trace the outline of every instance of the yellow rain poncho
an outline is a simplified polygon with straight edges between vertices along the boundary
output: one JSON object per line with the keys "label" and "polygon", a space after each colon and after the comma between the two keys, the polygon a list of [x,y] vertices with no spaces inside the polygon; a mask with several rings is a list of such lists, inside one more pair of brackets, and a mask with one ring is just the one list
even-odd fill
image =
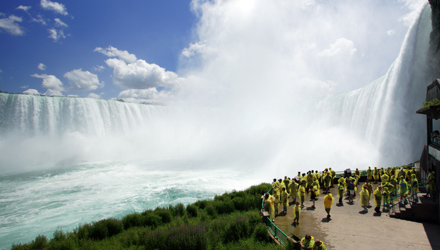
{"label": "yellow rain poncho", "polygon": [[265,210],[269,213],[270,218],[272,221],[275,217],[275,207],[274,209],[275,202],[275,198],[271,195],[270,194],[268,198],[264,200],[264,206]]}
{"label": "yellow rain poncho", "polygon": [[274,199],[274,204],[275,210],[278,210],[279,209],[280,201],[280,197],[281,199],[279,189],[276,189],[273,195]]}
{"label": "yellow rain poncho", "polygon": [[370,182],[372,179],[372,171],[370,166],[369,166],[366,172],[367,172],[367,178]]}
{"label": "yellow rain poncho", "polygon": [[316,241],[313,247],[313,250],[327,250],[327,249],[323,242],[321,241],[318,242],[320,242],[320,246],[317,245],[317,243],[318,241]]}
{"label": "yellow rain poncho", "polygon": [[404,178],[402,176],[399,184],[400,188],[399,192],[401,197],[406,197],[408,195],[409,189],[408,184]]}
{"label": "yellow rain poncho", "polygon": [[373,177],[375,181],[378,181],[380,176],[379,169],[378,171],[377,167],[374,167],[373,173]]}
{"label": "yellow rain poncho", "polygon": [[315,194],[317,197],[320,193],[320,186],[318,180],[315,180],[312,185],[313,185],[313,189],[315,190]]}
{"label": "yellow rain poncho", "polygon": [[412,174],[412,188],[411,186],[412,191],[414,194],[419,192],[419,188],[418,185],[419,187],[418,181],[415,174]]}
{"label": "yellow rain poncho", "polygon": [[381,184],[383,185],[389,181],[389,177],[385,172],[381,177]]}
{"label": "yellow rain poncho", "polygon": [[309,240],[304,237],[301,240],[301,245],[303,248],[304,249],[311,248],[315,247],[314,246],[315,241],[313,236],[312,235],[310,240]]}
{"label": "yellow rain poncho", "polygon": [[344,196],[344,192],[345,188],[343,183],[339,183],[338,186],[338,198],[343,198]]}
{"label": "yellow rain poncho", "polygon": [[293,209],[293,219],[295,220],[299,220],[299,218],[301,210],[301,206],[298,204],[294,206]]}
{"label": "yellow rain poncho", "polygon": [[281,194],[281,203],[282,203],[284,207],[288,207],[289,205],[289,199],[288,201],[289,193],[288,195],[287,191],[282,191]]}
{"label": "yellow rain poncho", "polygon": [[290,198],[291,196],[294,200],[297,196],[298,198],[298,185],[299,187],[298,183],[294,182],[293,182],[289,185],[290,191]]}
{"label": "yellow rain poncho", "polygon": [[332,207],[334,199],[331,193],[327,194],[324,198],[324,206],[326,209],[330,209]]}
{"label": "yellow rain poncho", "polygon": [[304,203],[305,198],[306,190],[305,192],[305,188],[302,184],[299,188],[299,195],[302,203],[303,201]]}
{"label": "yellow rain poncho", "polygon": [[362,189],[359,194],[360,194],[360,203],[362,207],[364,207],[368,205],[369,201],[369,194],[368,190],[365,189],[367,188],[362,188]]}
{"label": "yellow rain poncho", "polygon": [[382,192],[379,188],[379,187],[374,191],[373,195],[374,193],[374,203],[375,207],[380,207],[382,202]]}

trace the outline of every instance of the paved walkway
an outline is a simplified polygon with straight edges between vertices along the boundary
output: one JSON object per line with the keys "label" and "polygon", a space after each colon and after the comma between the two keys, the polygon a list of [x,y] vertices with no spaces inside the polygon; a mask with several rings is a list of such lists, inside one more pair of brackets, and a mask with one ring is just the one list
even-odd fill
{"label": "paved walkway", "polygon": [[[440,225],[433,223],[424,223],[408,221],[389,217],[388,213],[383,213],[379,216],[374,213],[374,207],[370,208],[367,213],[360,213],[364,209],[360,207],[359,198],[359,191],[352,205],[348,204],[348,201],[344,199],[343,206],[337,205],[338,200],[336,186],[331,191],[335,200],[332,207],[331,214],[331,220],[327,220],[323,202],[323,198],[326,194],[320,194],[316,203],[316,209],[311,209],[312,201],[310,201],[310,196],[306,196],[305,206],[301,211],[299,225],[293,225],[293,205],[289,207],[286,215],[280,215],[275,218],[275,224],[289,236],[294,235],[300,239],[307,233],[324,242],[328,249],[356,249],[360,250],[367,249],[440,249]],[[361,188],[363,183],[359,183],[358,188]],[[372,199],[370,204],[375,205]],[[282,211],[282,205],[279,210]],[[376,185],[373,186],[375,191]]]}

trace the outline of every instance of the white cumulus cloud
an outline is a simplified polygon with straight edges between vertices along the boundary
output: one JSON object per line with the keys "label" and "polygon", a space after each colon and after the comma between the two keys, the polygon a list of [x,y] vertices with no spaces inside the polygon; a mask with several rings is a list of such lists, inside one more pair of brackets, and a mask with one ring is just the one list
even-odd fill
{"label": "white cumulus cloud", "polygon": [[131,102],[161,102],[167,98],[171,95],[171,93],[166,91],[159,91],[155,88],[149,88],[147,89],[131,89],[125,90],[119,93],[118,97]]}
{"label": "white cumulus cloud", "polygon": [[63,84],[57,77],[53,75],[41,74],[33,74],[32,77],[43,79],[42,86],[42,87],[47,89],[46,93],[44,94],[49,95],[63,95],[62,93],[64,90]]}
{"label": "white cumulus cloud", "polygon": [[98,94],[94,93],[91,93],[86,97],[90,98],[99,99],[102,97]]}
{"label": "white cumulus cloud", "polygon": [[86,91],[95,90],[99,88],[104,86],[104,84],[98,80],[98,76],[88,71],[84,71],[81,69],[76,69],[71,71],[64,74],[64,77],[68,79],[70,84],[69,88],[73,90],[82,90]]}
{"label": "white cumulus cloud", "polygon": [[199,42],[195,42],[197,43],[191,43],[188,48],[184,48],[182,52],[181,53],[182,56],[189,58],[200,52],[203,52],[206,47],[203,43]]}
{"label": "white cumulus cloud", "polygon": [[40,3],[42,8],[48,10],[53,11],[59,14],[64,15],[68,15],[67,9],[66,8],[64,4],[56,2],[53,2],[49,0],[41,0],[41,2]]}
{"label": "white cumulus cloud", "polygon": [[56,18],[53,20],[55,21],[55,25],[58,27],[68,27],[68,25],[62,21],[60,20],[62,19]]}
{"label": "white cumulus cloud", "polygon": [[23,90],[23,94],[33,95],[37,95],[41,93],[37,92],[39,91],[35,89],[28,89],[24,91]]}
{"label": "white cumulus cloud", "polygon": [[55,43],[61,39],[67,38],[66,37],[63,30],[62,29],[58,29],[58,30],[54,28],[52,28],[48,30],[49,34],[49,38],[53,39]]}
{"label": "white cumulus cloud", "polygon": [[45,68],[47,68],[45,64],[41,63],[38,64],[38,69],[43,71],[47,69]]}
{"label": "white cumulus cloud", "polygon": [[24,11],[27,12],[28,12],[29,9],[31,9],[31,6],[25,6],[21,5],[16,8]]}
{"label": "white cumulus cloud", "polygon": [[106,64],[113,69],[113,81],[115,85],[121,88],[126,89],[147,89],[153,87],[171,87],[175,85],[178,80],[178,76],[175,72],[167,71],[163,68],[155,64],[149,64],[144,60],[140,59],[132,63],[127,63],[123,60],[118,59],[114,58],[106,59]]}
{"label": "white cumulus cloud", "polygon": [[[22,18],[14,15],[10,15],[9,17],[4,18],[0,18],[0,29],[2,29],[6,31],[7,33],[18,36],[23,35],[25,33],[23,29],[19,24],[21,21],[22,23]],[[1,12],[0,15],[1,16],[2,16]]]}
{"label": "white cumulus cloud", "polygon": [[95,48],[95,50],[93,51],[101,53],[109,57],[116,57],[128,63],[134,63],[137,59],[137,57],[133,54],[131,54],[127,51],[118,50],[117,48],[110,46],[108,48],[104,49],[100,47]]}

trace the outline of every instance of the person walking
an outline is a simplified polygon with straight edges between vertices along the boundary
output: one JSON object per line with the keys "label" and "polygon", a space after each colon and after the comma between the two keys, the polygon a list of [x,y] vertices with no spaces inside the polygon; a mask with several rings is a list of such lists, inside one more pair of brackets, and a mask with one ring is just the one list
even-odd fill
{"label": "person walking", "polygon": [[325,210],[327,213],[327,219],[330,219],[331,217],[330,213],[331,209],[331,208],[333,204],[334,199],[331,193],[327,194],[324,198],[324,204]]}
{"label": "person walking", "polygon": [[298,202],[297,201],[293,209],[293,214],[294,216],[293,220],[293,224],[299,224],[299,220],[301,209],[300,203]]}

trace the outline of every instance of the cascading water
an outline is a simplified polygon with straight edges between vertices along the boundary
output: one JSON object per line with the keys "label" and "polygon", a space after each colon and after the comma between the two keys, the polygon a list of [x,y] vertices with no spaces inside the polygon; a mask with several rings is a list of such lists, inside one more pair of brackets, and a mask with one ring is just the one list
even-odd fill
{"label": "cascading water", "polygon": [[193,202],[233,188],[240,189],[259,182],[309,169],[322,169],[330,166],[337,170],[374,165],[380,166],[399,165],[418,159],[425,138],[424,117],[414,113],[423,103],[426,86],[436,77],[435,72],[426,72],[427,53],[431,28],[429,5],[425,7],[419,18],[410,29],[398,57],[385,76],[358,90],[342,94],[304,101],[300,104],[286,103],[281,110],[261,110],[255,107],[243,112],[234,113],[222,108],[203,108],[147,105],[81,98],[35,96],[0,93],[0,248],[8,248],[13,243],[31,241],[39,234],[50,236],[55,229],[72,230],[79,224],[109,217],[117,217],[162,205]]}

